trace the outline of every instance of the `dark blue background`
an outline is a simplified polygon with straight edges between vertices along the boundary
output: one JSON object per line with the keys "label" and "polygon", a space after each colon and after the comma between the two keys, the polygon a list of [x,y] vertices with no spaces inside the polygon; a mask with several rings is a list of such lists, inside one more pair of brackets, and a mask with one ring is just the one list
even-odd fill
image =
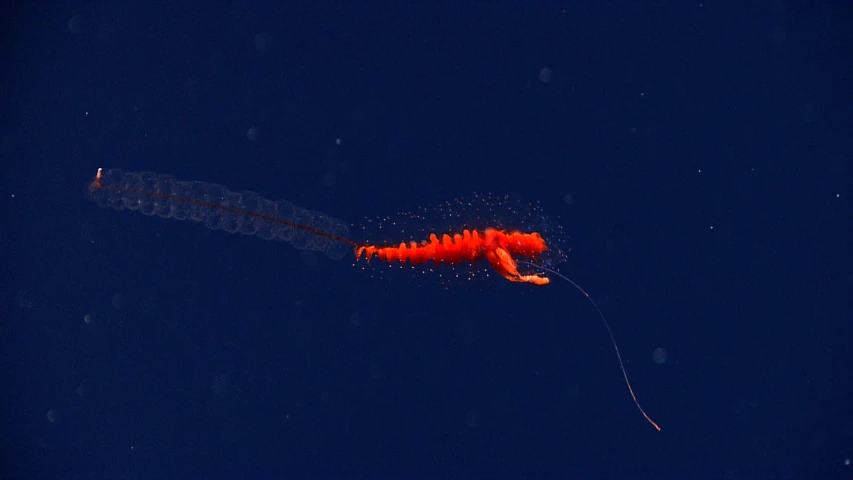
{"label": "dark blue background", "polygon": [[[574,2],[525,6],[355,6],[347,2],[172,2],[155,5],[145,1],[4,6],[2,32],[3,279],[2,292],[3,477],[8,478],[231,478],[347,476],[662,478],[843,478],[853,455],[851,197],[853,193],[853,16],[848,2]],[[639,399],[664,431],[654,432],[631,403],[605,332],[590,303],[563,281],[540,289],[492,279],[461,287],[419,273],[381,276],[279,243],[210,231],[198,225],[103,210],[87,200],[85,187],[99,167],[150,170],[259,192],[353,222],[479,192],[507,193],[538,201],[570,232],[571,261],[560,269],[590,291],[612,324]],[[653,362],[656,347],[669,353],[665,364]]]}

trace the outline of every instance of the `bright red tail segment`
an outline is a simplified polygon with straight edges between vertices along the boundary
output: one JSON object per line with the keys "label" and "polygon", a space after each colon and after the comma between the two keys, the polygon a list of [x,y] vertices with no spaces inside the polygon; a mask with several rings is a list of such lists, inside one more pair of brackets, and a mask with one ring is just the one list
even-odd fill
{"label": "bright red tail segment", "polygon": [[401,243],[395,246],[381,246],[365,245],[356,248],[356,258],[364,257],[368,262],[374,256],[388,263],[400,262],[404,263],[408,260],[412,265],[423,264],[431,260],[436,263],[458,264],[464,262],[475,262],[483,258],[487,260],[492,268],[505,278],[513,282],[545,285],[549,283],[549,279],[543,275],[525,275],[518,272],[515,256],[535,258],[547,250],[546,242],[538,233],[508,232],[488,227],[483,233],[475,230],[463,230],[462,234],[443,235],[440,240],[437,235],[431,234],[428,242]]}
{"label": "bright red tail segment", "polygon": [[298,207],[286,200],[270,201],[253,192],[233,192],[221,185],[198,181],[180,181],[171,175],[148,172],[126,172],[116,169],[107,170],[100,169],[89,189],[91,199],[101,206],[120,210],[129,209],[151,216],[155,214],[163,218],[201,222],[210,229],[253,235],[266,240],[279,240],[291,243],[295,248],[322,252],[333,259],[340,259],[357,245],[347,239],[349,229],[346,223],[323,214]]}

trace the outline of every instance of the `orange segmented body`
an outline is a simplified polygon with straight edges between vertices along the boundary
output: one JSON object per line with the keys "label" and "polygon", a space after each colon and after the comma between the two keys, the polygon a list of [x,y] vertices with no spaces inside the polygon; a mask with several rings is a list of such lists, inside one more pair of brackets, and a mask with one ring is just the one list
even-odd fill
{"label": "orange segmented body", "polygon": [[544,285],[549,283],[548,277],[537,275],[524,275],[518,272],[515,256],[520,256],[534,259],[548,249],[546,242],[539,233],[508,232],[488,227],[484,232],[465,229],[461,234],[443,235],[439,238],[436,234],[430,234],[429,240],[421,243],[413,242],[390,246],[365,245],[357,247],[355,253],[357,259],[364,257],[368,262],[375,256],[382,261],[389,263],[404,263],[408,260],[413,265],[424,264],[431,260],[436,263],[457,264],[463,262],[474,262],[482,258],[486,259],[492,268],[505,278],[514,282]]}

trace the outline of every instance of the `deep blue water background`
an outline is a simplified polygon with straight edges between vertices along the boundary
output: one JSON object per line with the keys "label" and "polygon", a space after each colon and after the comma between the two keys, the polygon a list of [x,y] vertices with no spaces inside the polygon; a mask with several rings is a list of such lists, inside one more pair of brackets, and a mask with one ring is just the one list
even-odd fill
{"label": "deep blue water background", "polygon": [[[853,176],[853,17],[849,2],[566,2],[524,7],[492,4],[354,6],[347,2],[50,2],[4,6],[2,64],[3,247],[2,322],[3,478],[503,478],[851,478],[853,451],[853,261]],[[654,432],[631,403],[605,331],[590,304],[563,281],[540,289],[493,279],[451,282],[418,273],[375,274],[279,243],[207,230],[199,225],[101,209],[87,200],[86,187],[98,167],[155,171],[252,190],[362,225],[368,219],[485,191],[538,201],[568,232],[572,258],[559,268],[590,292],[611,322],[639,399],[664,431]],[[655,363],[654,350],[667,352],[666,363]]]}

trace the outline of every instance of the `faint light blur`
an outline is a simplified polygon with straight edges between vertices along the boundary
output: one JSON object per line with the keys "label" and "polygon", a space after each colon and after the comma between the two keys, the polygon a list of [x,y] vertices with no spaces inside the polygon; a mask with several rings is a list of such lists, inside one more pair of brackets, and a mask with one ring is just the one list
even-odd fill
{"label": "faint light blur", "polygon": [[71,17],[68,23],[68,31],[74,34],[79,34],[82,29],[82,20],[80,15],[75,15]]}
{"label": "faint light blur", "polygon": [[220,398],[228,397],[232,391],[232,386],[230,378],[227,374],[217,374],[213,379],[211,388],[214,393],[215,397]]}
{"label": "faint light blur", "polygon": [[465,424],[469,427],[475,427],[479,426],[479,413],[477,409],[473,409],[466,412],[465,417]]}
{"label": "faint light blur", "polygon": [[382,377],[382,373],[381,368],[378,363],[372,361],[369,365],[369,374],[372,379],[376,380],[380,380]]}
{"label": "faint light blur", "polygon": [[269,36],[265,33],[262,32],[255,35],[253,43],[256,50],[261,53],[267,53],[269,46]]}
{"label": "faint light blur", "polygon": [[111,303],[112,307],[119,310],[125,307],[127,302],[126,294],[122,293],[118,293],[112,296]]}
{"label": "faint light blur", "polygon": [[666,363],[668,355],[666,349],[659,347],[653,351],[653,358],[655,363],[660,365]]}

